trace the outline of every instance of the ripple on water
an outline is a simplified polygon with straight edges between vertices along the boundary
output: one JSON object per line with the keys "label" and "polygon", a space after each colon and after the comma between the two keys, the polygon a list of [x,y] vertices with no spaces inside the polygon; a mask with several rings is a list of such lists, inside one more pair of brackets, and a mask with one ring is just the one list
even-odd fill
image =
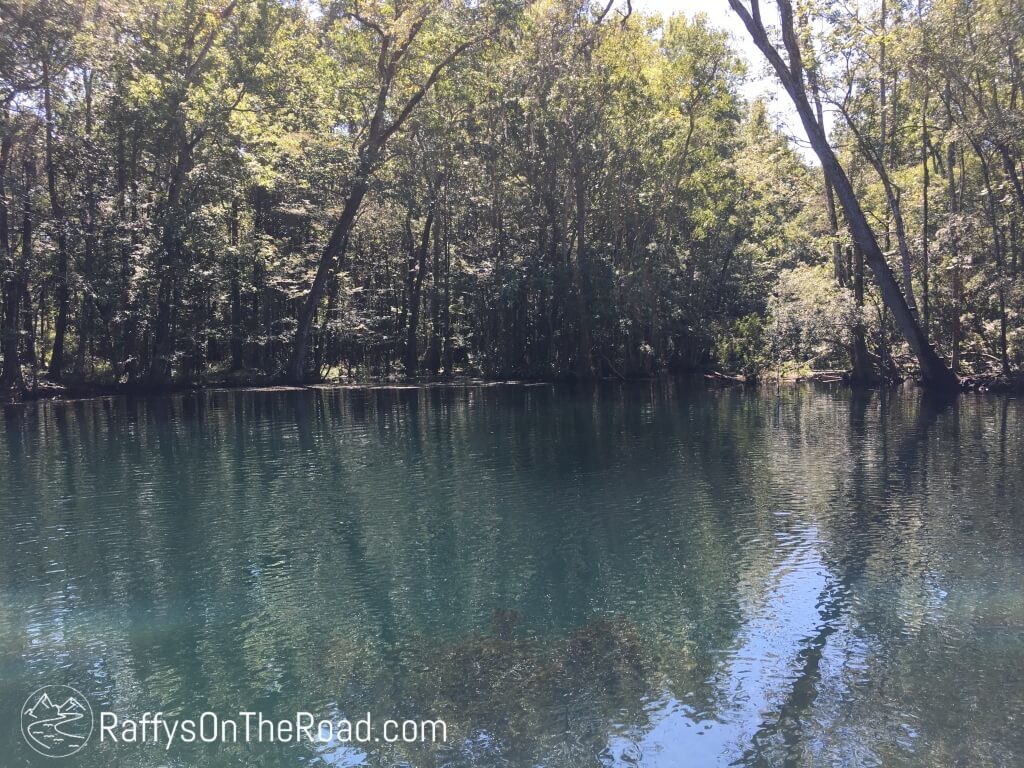
{"label": "ripple on water", "polygon": [[[89,693],[94,706],[127,713],[313,709],[320,714],[447,718],[452,738],[444,748],[358,749],[340,743],[179,754],[213,766],[260,764],[414,765],[1008,765],[1024,762],[1024,460],[1022,403],[973,396],[938,414],[907,393],[879,395],[808,389],[710,392],[660,384],[575,391],[552,387],[205,393],[162,399],[55,403],[4,409],[0,439],[0,717],[12,723],[26,692],[45,683],[65,682]],[[0,754],[22,754],[16,733],[0,730]],[[83,753],[83,765],[110,765],[112,752]],[[163,764],[155,751],[132,754],[140,766]]]}

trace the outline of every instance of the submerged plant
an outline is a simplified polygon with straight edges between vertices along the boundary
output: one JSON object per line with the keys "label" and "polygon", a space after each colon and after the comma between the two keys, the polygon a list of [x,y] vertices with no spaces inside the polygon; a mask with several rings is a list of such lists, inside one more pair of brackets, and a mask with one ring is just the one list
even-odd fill
{"label": "submerged plant", "polygon": [[[448,729],[448,744],[424,748],[441,764],[451,765],[480,759],[524,761],[558,758],[556,764],[578,765],[595,759],[606,747],[610,733],[623,725],[639,727],[646,722],[644,703],[656,685],[657,652],[631,620],[623,615],[597,615],[564,637],[542,638],[520,630],[519,612],[499,608],[492,615],[490,632],[474,634],[439,650],[425,662],[411,703],[417,713],[445,719]],[[432,758],[417,753],[414,761],[419,766]]]}

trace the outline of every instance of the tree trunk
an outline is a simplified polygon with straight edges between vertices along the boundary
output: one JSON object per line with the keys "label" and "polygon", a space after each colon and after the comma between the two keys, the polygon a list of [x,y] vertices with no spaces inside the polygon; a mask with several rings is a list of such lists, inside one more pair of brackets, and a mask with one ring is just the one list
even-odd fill
{"label": "tree trunk", "polygon": [[423,285],[427,267],[427,255],[429,247],[429,240],[434,217],[434,212],[432,208],[428,213],[424,225],[420,242],[415,252],[415,258],[410,260],[410,267],[415,260],[415,271],[411,284],[411,292],[408,300],[409,304],[409,318],[406,330],[407,334],[404,355],[404,370],[407,378],[414,378],[418,371],[418,331]]}
{"label": "tree trunk", "polygon": [[986,213],[992,233],[996,265],[997,295],[999,318],[999,353],[1002,371],[1006,375],[1010,374],[1010,365],[1007,340],[1007,318],[1005,294],[1005,249],[996,206],[997,197],[993,188],[989,163],[979,143],[971,137],[972,146],[979,161],[986,194]]}
{"label": "tree trunk", "polygon": [[337,262],[343,254],[360,205],[368,189],[369,176],[374,164],[372,159],[364,157],[355,175],[341,214],[329,240],[322,253],[312,286],[300,309],[292,352],[284,373],[285,379],[291,383],[302,384],[306,378],[306,357],[310,332],[317,309],[323,296],[327,281]]}
{"label": "tree trunk", "polygon": [[[4,358],[3,369],[0,373],[0,389],[20,391],[26,389],[21,369],[19,315],[22,299],[22,293],[25,289],[23,269],[31,262],[33,255],[33,213],[31,203],[31,195],[35,180],[35,165],[31,155],[24,162],[24,188],[22,206],[22,250],[21,263],[17,265],[10,249],[9,225],[5,191],[2,184],[5,169],[0,168],[0,196],[4,201],[0,221],[0,248],[3,252],[5,277],[3,288],[3,344]],[[3,166],[9,157],[10,147],[9,142],[4,148]]]}
{"label": "tree trunk", "polygon": [[34,370],[38,367],[38,361],[35,342],[36,338],[33,307],[31,293],[26,280],[23,284],[22,296],[23,300],[22,315],[23,319],[22,323],[24,338],[24,361]]}
{"label": "tree trunk", "polygon": [[84,379],[86,375],[86,356],[90,350],[95,312],[94,292],[95,288],[93,284],[98,246],[97,221],[99,215],[95,179],[95,154],[93,108],[93,92],[94,70],[89,69],[82,73],[83,92],[85,97],[85,131],[84,144],[86,151],[84,161],[84,204],[82,210],[85,231],[82,266],[82,277],[85,287],[83,292],[76,358],[76,375]]}
{"label": "tree trunk", "polygon": [[[866,332],[862,317],[857,322],[852,329],[853,342],[851,353],[851,381],[856,384],[875,384],[878,380],[867,347],[865,336]],[[842,250],[839,238],[839,222],[833,187],[828,175],[823,173],[823,178],[826,196],[826,207],[829,221],[832,244],[834,273],[838,284],[845,288],[849,282],[843,259]],[[859,313],[863,313],[864,301],[864,262],[862,252],[857,247],[853,261],[853,286],[855,303]],[[824,132],[825,124],[816,74],[812,71],[807,72],[814,100],[815,116],[820,129]]]}
{"label": "tree trunk", "polygon": [[229,243],[232,249],[231,260],[230,302],[231,338],[231,371],[241,371],[244,367],[244,348],[241,285],[242,262],[239,244],[239,202],[236,196],[232,201],[229,225]]}
{"label": "tree trunk", "polygon": [[451,262],[450,243],[450,222],[447,205],[441,209],[444,213],[442,230],[444,235],[443,252],[444,276],[443,284],[442,329],[442,369],[445,376],[451,376],[454,362],[451,338],[451,292],[450,269]]}
{"label": "tree trunk", "polygon": [[[402,243],[405,253],[405,265],[400,274],[403,288],[403,298],[397,326],[396,339],[396,345],[404,343],[410,310],[410,301],[412,296],[414,277],[416,270],[416,251],[415,240],[412,228],[413,211],[411,205],[406,212],[405,219],[403,223],[403,238]],[[373,250],[372,244],[369,249]]]}
{"label": "tree trunk", "polygon": [[65,361],[65,346],[69,312],[70,293],[68,282],[69,277],[68,272],[69,261],[66,226],[63,204],[58,193],[54,152],[54,116],[52,106],[50,77],[48,59],[43,59],[43,86],[45,129],[45,157],[48,191],[52,215],[57,232],[56,288],[55,297],[57,308],[53,348],[48,373],[50,379],[58,381],[62,378]]}
{"label": "tree trunk", "polygon": [[[853,337],[852,366],[852,382],[859,384],[873,384],[878,382],[879,378],[872,363],[866,341],[866,331],[862,318],[859,318],[852,332]],[[859,248],[854,245],[853,285],[855,302],[859,313],[863,313],[864,305],[864,261],[863,254]]]}
{"label": "tree trunk", "polygon": [[592,348],[590,306],[591,281],[588,242],[586,238],[586,215],[587,211],[586,192],[586,180],[582,161],[579,154],[578,144],[574,142],[572,152],[576,218],[576,260],[575,265],[576,289],[577,343],[575,372],[578,378],[588,379],[594,376],[591,358]]}
{"label": "tree trunk", "polygon": [[12,316],[16,321],[17,315],[11,313],[10,305],[18,288],[16,277],[15,260],[11,251],[9,207],[6,186],[6,174],[11,155],[13,141],[12,132],[8,129],[7,120],[8,113],[5,108],[2,126],[3,132],[0,136],[0,272],[3,276],[3,323],[0,339],[4,356],[3,368],[0,372],[0,390],[21,389],[23,385],[19,355],[16,322],[12,330],[11,322]]}
{"label": "tree trunk", "polygon": [[928,95],[926,90],[924,97],[922,111],[922,130],[921,159],[923,179],[922,184],[922,271],[921,279],[922,285],[922,331],[928,339],[930,323],[930,306],[929,285],[930,275],[929,252],[929,200],[928,131],[927,117],[928,113]]}
{"label": "tree trunk", "polygon": [[430,343],[427,358],[427,368],[431,375],[436,376],[440,370],[442,353],[442,332],[441,323],[442,311],[441,274],[442,270],[441,265],[442,244],[441,229],[443,220],[443,212],[439,211],[435,219],[432,252],[431,281],[431,312]]}
{"label": "tree trunk", "polygon": [[3,350],[4,356],[2,373],[0,373],[0,390],[24,390],[24,382],[22,374],[19,346],[20,342],[19,311],[21,300],[21,287],[20,280],[16,277],[12,276],[5,279],[3,285]]}
{"label": "tree trunk", "polygon": [[[844,117],[855,137],[862,154],[874,169],[882,183],[887,203],[895,225],[902,272],[903,290],[909,310],[917,320],[918,312],[914,295],[912,277],[912,258],[906,231],[905,222],[902,211],[900,189],[893,184],[885,163],[886,146],[884,142],[876,149],[871,146],[860,132],[850,116],[844,111]],[[884,244],[887,251],[890,247],[889,231],[887,226]],[[882,134],[886,135],[885,123],[883,119]]]}
{"label": "tree trunk", "polygon": [[177,152],[164,204],[160,252],[157,262],[158,283],[157,292],[157,309],[153,330],[153,352],[149,367],[149,382],[157,387],[169,385],[173,376],[172,365],[176,345],[173,331],[178,267],[182,260],[182,215],[180,210],[181,198],[187,176],[192,167],[192,146],[184,132],[184,115],[179,114],[177,120]]}
{"label": "tree trunk", "polygon": [[959,373],[961,337],[962,292],[957,235],[959,208],[956,184],[956,153],[955,142],[949,141],[947,148],[948,182],[949,186],[949,210],[953,232],[950,238],[952,285],[954,312],[951,335],[951,368],[955,373]]}

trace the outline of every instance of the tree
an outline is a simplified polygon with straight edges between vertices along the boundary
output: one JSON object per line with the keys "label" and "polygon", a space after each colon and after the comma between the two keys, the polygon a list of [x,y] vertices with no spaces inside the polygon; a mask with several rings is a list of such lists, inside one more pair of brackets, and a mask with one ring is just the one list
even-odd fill
{"label": "tree", "polygon": [[[410,3],[393,9],[387,3],[371,2],[333,5],[327,16],[337,17],[371,38],[376,64],[362,125],[351,131],[359,136],[354,167],[348,180],[348,191],[340,213],[319,258],[313,282],[299,312],[293,347],[285,372],[285,379],[299,384],[306,379],[306,356],[310,331],[329,278],[346,247],[353,224],[389,141],[403,126],[446,69],[461,55],[487,38],[488,32],[477,24],[466,30],[457,29],[455,41],[448,40],[436,4],[427,1]],[[420,44],[427,36],[441,38],[428,41],[445,47],[428,64],[433,46]],[[440,31],[430,26],[443,26]]]}
{"label": "tree", "polygon": [[959,388],[958,380],[928,342],[891,272],[888,264],[843,167],[839,163],[809,103],[804,81],[805,73],[790,0],[777,0],[787,61],[773,45],[762,20],[759,0],[751,0],[749,9],[739,0],[729,0],[731,7],[743,22],[755,43],[766,57],[792,100],[813,148],[836,192],[842,205],[856,243],[864,254],[881,292],[885,304],[893,314],[898,327],[913,351],[920,367],[922,384],[931,389],[952,391]]}
{"label": "tree", "polygon": [[[831,160],[811,166],[760,101],[743,99],[745,67],[726,34],[702,16],[646,16],[624,0],[490,0],[485,3],[224,1],[166,0],[141,5],[109,0],[83,5],[23,1],[0,6],[0,289],[4,395],[21,392],[46,367],[66,386],[167,387],[177,385],[466,375],[509,378],[631,378],[732,367],[751,376],[818,360],[861,381],[898,378],[948,357],[962,374],[1015,375],[1024,361],[1024,223],[1021,19],[996,1],[886,2],[884,21],[869,0],[802,3],[791,23],[797,60],[783,41],[775,54]],[[780,317],[815,317],[815,312],[778,312],[783,294],[790,309],[844,297],[834,323],[806,322],[799,342],[767,347]],[[901,296],[921,299],[921,317],[907,334]],[[829,108],[840,118],[825,136]],[[863,277],[868,262],[879,287]]]}

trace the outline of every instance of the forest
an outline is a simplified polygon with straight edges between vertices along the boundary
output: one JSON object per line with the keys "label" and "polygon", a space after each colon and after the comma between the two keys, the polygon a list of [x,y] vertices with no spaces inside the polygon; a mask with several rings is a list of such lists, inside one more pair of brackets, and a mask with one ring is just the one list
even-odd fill
{"label": "forest", "polygon": [[[0,0],[0,271],[2,275],[2,390],[14,395],[49,387],[296,383],[463,376],[532,379],[643,378],[665,373],[716,371],[751,379],[829,370],[861,384],[915,378],[942,385],[970,376],[1015,377],[1024,362],[1024,64],[1024,8],[1019,0],[777,0],[727,0],[765,58],[750,66],[738,52],[738,42],[703,16],[651,17],[624,0],[88,0]],[[776,79],[789,103],[746,98],[744,84],[764,75]],[[807,136],[791,137],[778,109],[794,110]]]}

